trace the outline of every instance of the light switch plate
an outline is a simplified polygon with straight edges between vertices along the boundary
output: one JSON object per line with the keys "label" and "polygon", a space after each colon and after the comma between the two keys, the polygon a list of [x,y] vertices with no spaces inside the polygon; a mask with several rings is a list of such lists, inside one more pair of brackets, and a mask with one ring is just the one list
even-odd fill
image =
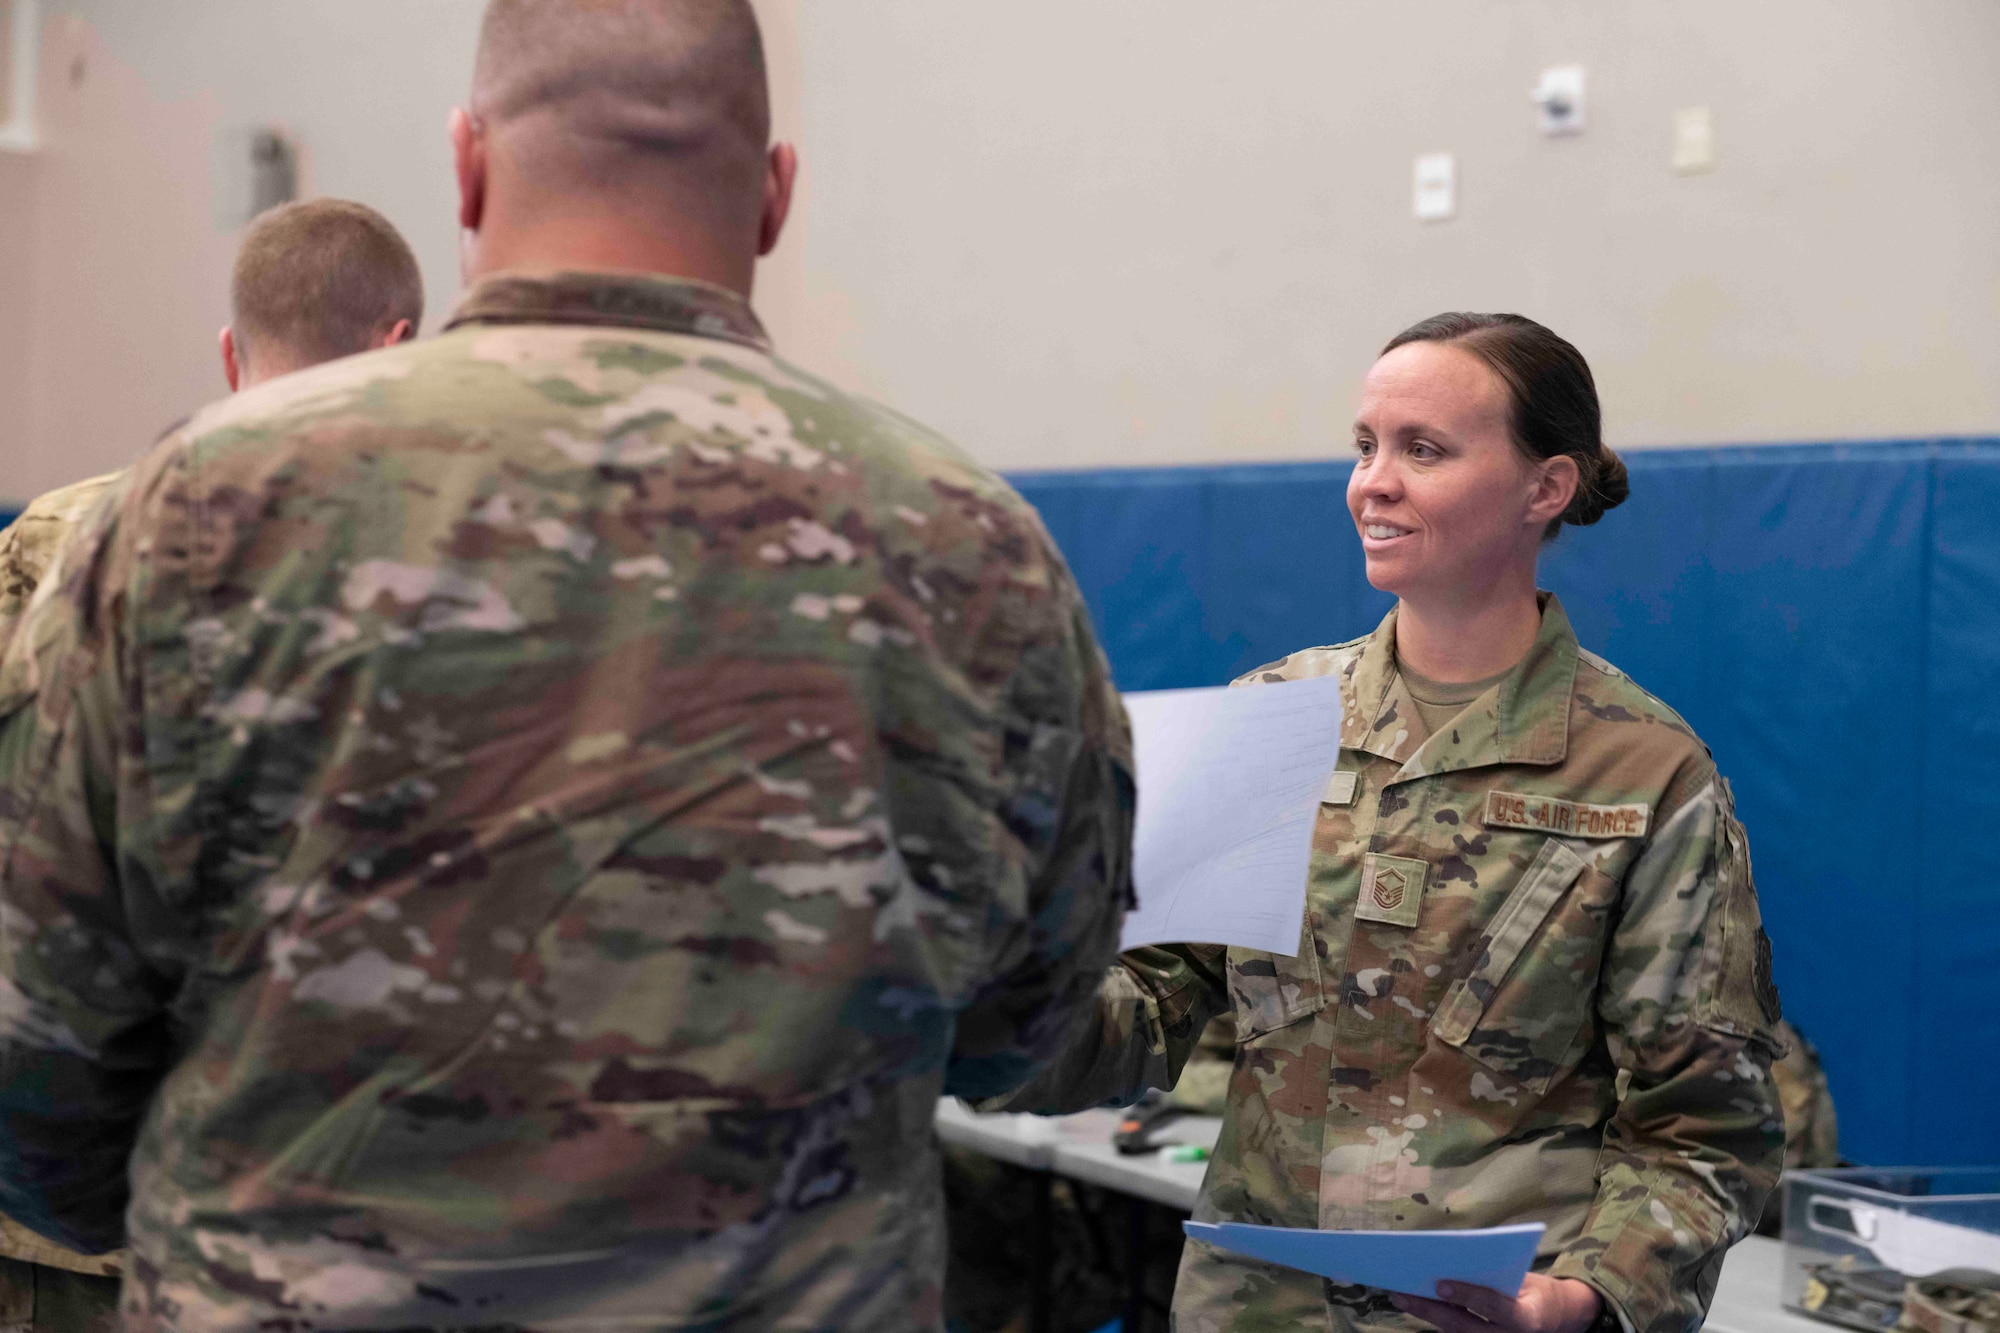
{"label": "light switch plate", "polygon": [[1674,117],[1673,165],[1680,174],[1695,174],[1713,170],[1715,166],[1715,147],[1712,112],[1706,105],[1677,110]]}
{"label": "light switch plate", "polygon": [[1580,134],[1585,124],[1585,69],[1578,64],[1545,69],[1532,95],[1538,110],[1538,126],[1542,134],[1549,136]]}
{"label": "light switch plate", "polygon": [[1416,157],[1414,167],[1414,214],[1419,221],[1437,221],[1450,219],[1455,213],[1455,159],[1451,153],[1435,153]]}

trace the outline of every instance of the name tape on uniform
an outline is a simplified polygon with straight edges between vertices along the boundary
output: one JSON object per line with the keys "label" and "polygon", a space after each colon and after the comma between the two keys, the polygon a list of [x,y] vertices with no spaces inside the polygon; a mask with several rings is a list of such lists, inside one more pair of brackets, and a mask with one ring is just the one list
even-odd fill
{"label": "name tape on uniform", "polygon": [[1487,794],[1483,823],[1490,827],[1505,827],[1582,838],[1645,837],[1651,820],[1649,804],[1595,805],[1565,801],[1554,798],[1491,790]]}
{"label": "name tape on uniform", "polygon": [[1322,796],[1322,804],[1344,807],[1352,805],[1356,797],[1359,775],[1357,771],[1336,771],[1332,776]]}

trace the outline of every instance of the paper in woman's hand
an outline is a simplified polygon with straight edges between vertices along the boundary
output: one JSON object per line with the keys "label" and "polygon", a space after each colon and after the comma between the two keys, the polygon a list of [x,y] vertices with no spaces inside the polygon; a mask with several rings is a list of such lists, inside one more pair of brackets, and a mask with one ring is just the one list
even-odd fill
{"label": "paper in woman's hand", "polygon": [[1134,865],[1139,907],[1127,917],[1121,947],[1173,942],[1227,944],[1291,957],[1299,951],[1313,828],[1322,796],[1338,761],[1341,713],[1338,677],[1324,677],[1244,688],[1159,691],[1124,696],[1134,729],[1138,790]]}
{"label": "paper in woman's hand", "polygon": [[1183,1223],[1187,1236],[1231,1252],[1300,1270],[1346,1284],[1435,1299],[1440,1280],[1486,1287],[1510,1296],[1519,1291],[1545,1229],[1541,1222],[1491,1228],[1441,1231],[1323,1231],[1225,1223]]}

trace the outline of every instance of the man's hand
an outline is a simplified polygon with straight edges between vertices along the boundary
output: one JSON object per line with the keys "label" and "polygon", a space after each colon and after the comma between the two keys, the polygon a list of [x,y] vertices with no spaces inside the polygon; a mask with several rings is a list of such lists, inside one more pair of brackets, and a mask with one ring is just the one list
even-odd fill
{"label": "man's hand", "polygon": [[1438,1301],[1395,1293],[1390,1299],[1398,1309],[1436,1325],[1444,1333],[1580,1333],[1594,1323],[1603,1309],[1603,1298],[1591,1285],[1575,1279],[1557,1279],[1530,1272],[1517,1296],[1509,1297],[1489,1288],[1450,1282],[1440,1283]]}

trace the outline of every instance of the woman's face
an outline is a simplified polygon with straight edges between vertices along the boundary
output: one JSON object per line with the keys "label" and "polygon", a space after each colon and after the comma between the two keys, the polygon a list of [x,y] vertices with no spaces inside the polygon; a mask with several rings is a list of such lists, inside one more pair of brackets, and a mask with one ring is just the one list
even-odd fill
{"label": "woman's face", "polygon": [[1575,463],[1565,457],[1538,464],[1525,458],[1510,438],[1511,396],[1504,382],[1477,355],[1447,344],[1421,342],[1402,345],[1379,359],[1367,375],[1354,427],[1358,458],[1346,495],[1363,546],[1369,583],[1407,600],[1457,602],[1473,600],[1525,566],[1530,579],[1546,524],[1566,508],[1575,486]]}

